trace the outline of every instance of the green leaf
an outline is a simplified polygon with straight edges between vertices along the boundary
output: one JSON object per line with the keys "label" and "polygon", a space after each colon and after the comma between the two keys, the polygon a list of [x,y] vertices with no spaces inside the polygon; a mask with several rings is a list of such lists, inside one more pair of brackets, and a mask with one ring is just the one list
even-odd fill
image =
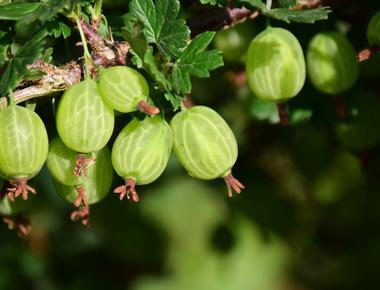
{"label": "green leaf", "polygon": [[[332,11],[327,7],[321,7],[313,9],[297,10],[289,10],[286,8],[267,9],[264,3],[260,0],[242,0],[239,2],[251,4],[249,5],[261,10],[262,14],[275,19],[284,21],[288,23],[292,22],[307,23],[314,23],[315,21],[324,20],[328,19],[328,15]],[[291,0],[288,0],[286,3],[291,4],[295,1]]]}
{"label": "green leaf", "polygon": [[265,4],[260,0],[241,0],[240,2],[244,3],[248,3],[249,4],[253,7],[257,8],[263,12],[268,10]]}
{"label": "green leaf", "polygon": [[286,8],[295,7],[293,6],[297,5],[297,0],[279,0],[279,6],[282,7]]}
{"label": "green leaf", "polygon": [[164,96],[166,97],[164,98],[170,102],[172,106],[174,111],[178,109],[179,108],[181,104],[184,99],[184,96],[178,95],[179,94],[174,94],[170,92],[166,92]]}
{"label": "green leaf", "polygon": [[213,39],[215,32],[204,32],[193,39],[191,43],[187,46],[173,66],[172,75],[172,79],[173,85],[177,93],[182,93],[186,94],[191,92],[191,86],[190,75],[201,77],[209,77],[209,71],[217,68],[223,65],[223,59],[219,50],[213,50],[205,51],[207,47]]}
{"label": "green leaf", "polygon": [[122,33],[124,37],[128,42],[131,48],[130,51],[134,56],[133,62],[140,68],[141,68],[143,64],[143,60],[148,47],[147,41],[143,33],[144,25],[136,19],[133,14],[128,14],[123,17],[124,22],[124,26],[122,29]]}
{"label": "green leaf", "polygon": [[46,0],[41,2],[37,8],[28,14],[23,17],[19,19],[19,23],[23,25],[27,25],[35,21],[38,21],[43,24],[50,20],[52,20],[58,13],[62,13],[66,10],[71,9],[79,0]]}
{"label": "green leaf", "polygon": [[283,8],[269,10],[264,14],[276,19],[284,21],[288,23],[292,22],[307,23],[315,23],[315,21],[324,20],[328,19],[328,15],[332,11],[327,7],[320,7],[320,8],[300,10],[290,10]]}
{"label": "green leaf", "polygon": [[146,52],[144,58],[144,64],[146,68],[150,73],[150,74],[154,80],[158,82],[165,90],[169,90],[171,89],[171,85],[169,81],[166,77],[159,69],[156,63],[153,53],[153,48],[149,47]]}
{"label": "green leaf", "polygon": [[[126,16],[127,21],[141,22],[143,25],[143,30],[147,43],[152,43],[156,44],[161,53],[166,57],[177,57],[189,38],[190,31],[186,24],[184,19],[177,19],[179,11],[179,1],[175,0],[157,0],[154,4],[152,0],[132,0],[129,5],[129,15]],[[127,26],[131,27],[130,22]]]}
{"label": "green leaf", "polygon": [[12,43],[11,33],[8,31],[1,31],[0,29],[0,66],[1,66],[6,62],[8,58],[7,53],[9,48]]}
{"label": "green leaf", "polygon": [[46,36],[48,35],[48,31],[44,28],[39,31],[28,41],[19,49],[14,57],[8,64],[3,75],[1,76],[0,83],[0,95],[6,95],[12,90],[16,87],[20,80],[22,80],[24,76],[28,74],[27,64],[28,65],[32,63],[38,58],[41,57],[43,52]]}
{"label": "green leaf", "polygon": [[199,0],[200,2],[200,3],[204,4],[215,5],[222,6],[226,6],[227,2],[226,0]]}
{"label": "green leaf", "polygon": [[47,24],[47,28],[49,32],[49,34],[55,37],[55,38],[59,38],[61,35],[65,39],[71,35],[71,30],[69,26],[64,23],[60,21],[55,21]]}
{"label": "green leaf", "polygon": [[38,3],[9,3],[11,4],[1,5],[0,8],[0,20],[18,20],[28,15],[39,8],[40,4]]}

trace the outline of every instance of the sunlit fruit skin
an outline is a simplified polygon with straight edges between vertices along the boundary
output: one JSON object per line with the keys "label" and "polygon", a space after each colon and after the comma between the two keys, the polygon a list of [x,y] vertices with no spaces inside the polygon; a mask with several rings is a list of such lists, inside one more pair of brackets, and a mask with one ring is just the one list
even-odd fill
{"label": "sunlit fruit skin", "polygon": [[48,138],[46,129],[44,123],[36,113],[24,107],[15,105],[11,105],[0,112],[0,175],[6,179],[15,179],[22,178],[29,179],[33,177],[39,172],[47,157],[48,151]]}
{"label": "sunlit fruit skin", "polygon": [[304,84],[306,76],[306,72],[304,56],[301,45],[293,34],[287,30],[282,28],[277,28],[269,27],[259,34],[252,40],[247,52],[246,69],[247,80],[250,87],[254,94],[259,98],[265,100],[279,102],[283,102],[296,96],[301,90]]}
{"label": "sunlit fruit skin", "polygon": [[111,137],[114,126],[114,113],[112,109],[105,104],[99,92],[97,84],[94,80],[88,79],[75,84],[66,91],[62,97],[58,106],[56,118],[57,129],[60,137],[67,147],[75,151],[82,153],[88,153],[97,151],[104,147]]}
{"label": "sunlit fruit skin", "polygon": [[178,159],[191,176],[201,179],[208,180],[226,176],[231,173],[231,169],[237,160],[238,152],[238,146],[234,134],[228,125],[224,120],[216,111],[204,106],[193,106],[175,115],[170,124],[174,136],[173,149]]}
{"label": "sunlit fruit skin", "polygon": [[[88,202],[88,204],[94,204],[102,200],[109,192],[111,188],[113,177],[113,171],[111,159],[111,155],[108,148],[104,146],[104,148],[96,153],[96,161],[89,169],[87,178],[83,179],[81,184],[76,186],[71,186],[65,185],[61,183],[56,179],[54,179],[54,184],[59,195],[67,201],[73,204],[78,197],[78,193],[77,188],[82,187],[85,194]],[[66,172],[73,174],[70,168]]]}
{"label": "sunlit fruit skin", "polygon": [[379,46],[380,44],[380,11],[378,11],[371,19],[367,27],[367,37],[368,41],[371,45],[375,45]]}
{"label": "sunlit fruit skin", "polygon": [[50,142],[49,146],[49,150],[48,157],[46,163],[48,169],[52,177],[59,182],[65,185],[70,186],[75,186],[83,183],[84,175],[76,176],[72,173],[74,172],[75,161],[77,157],[77,152],[72,150],[66,146],[60,138],[56,137]]}
{"label": "sunlit fruit skin", "polygon": [[145,118],[143,121],[135,119],[130,122],[125,126],[116,139],[112,149],[112,163],[114,168],[118,175],[126,180],[131,179],[135,180],[136,184],[141,185],[148,184],[156,180],[162,173],[167,165],[170,154],[172,148],[173,138],[171,129],[168,123],[159,116]]}
{"label": "sunlit fruit skin", "polygon": [[126,66],[115,66],[102,71],[99,80],[99,88],[104,101],[110,107],[118,111],[126,113],[138,110],[138,105],[140,101],[146,101],[149,94],[149,88],[145,79],[138,71]]}
{"label": "sunlit fruit skin", "polygon": [[221,30],[216,33],[213,43],[214,43],[215,47],[221,50],[224,59],[230,62],[240,62],[245,61],[246,57],[247,50],[252,39],[256,33],[256,30],[252,24],[253,23],[242,23],[224,30]]}
{"label": "sunlit fruit skin", "polygon": [[315,35],[308,46],[306,58],[308,75],[315,88],[324,93],[332,95],[335,95],[348,90],[354,85],[357,80],[359,73],[359,67],[356,58],[356,54],[352,45],[344,35],[338,32],[323,32]]}

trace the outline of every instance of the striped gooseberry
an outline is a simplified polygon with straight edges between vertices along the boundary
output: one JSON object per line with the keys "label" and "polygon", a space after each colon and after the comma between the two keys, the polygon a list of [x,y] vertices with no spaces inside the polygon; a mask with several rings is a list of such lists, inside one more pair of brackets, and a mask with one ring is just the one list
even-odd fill
{"label": "striped gooseberry", "polygon": [[60,140],[51,142],[59,150],[55,150],[53,154],[63,154],[55,157],[50,151],[47,164],[49,171],[52,175],[57,192],[67,201],[73,204],[77,209],[71,215],[71,220],[80,220],[85,225],[87,225],[89,221],[89,205],[94,204],[102,200],[107,194],[111,188],[113,176],[113,171],[109,149],[106,147],[94,153],[95,162],[89,166],[86,178],[81,178],[71,179],[72,174],[72,166],[71,162],[75,156],[75,152],[71,151],[67,148],[62,150],[61,145],[65,146]]}
{"label": "striped gooseberry", "polygon": [[194,106],[177,113],[173,118],[170,125],[172,129],[174,138],[173,147],[175,153],[181,163],[191,176],[201,179],[208,180],[214,179],[220,177],[224,178],[228,189],[228,196],[232,197],[232,188],[239,194],[244,187],[238,180],[233,177],[231,170],[237,159],[238,151],[237,143],[233,132],[223,118],[215,111],[210,108],[203,106]]}
{"label": "striped gooseberry", "polygon": [[152,106],[148,105],[147,100],[149,93],[149,89],[148,84],[144,77],[136,70],[126,66],[115,66],[106,69],[101,72],[99,80],[99,89],[105,103],[110,107],[118,111],[126,113],[135,111],[139,109],[152,115],[156,114],[160,111]]}
{"label": "striped gooseberry", "polygon": [[75,84],[65,92],[60,101],[57,109],[56,122],[58,133],[60,137],[66,146],[75,151],[82,153],[89,153],[97,151],[103,148],[108,142],[113,131],[114,123],[114,113],[112,109],[105,104],[99,92],[97,84],[94,80],[88,79]]}
{"label": "striped gooseberry", "polygon": [[102,149],[107,144],[112,134],[114,126],[114,113],[112,109],[105,104],[99,92],[97,83],[91,79],[87,79],[74,85],[67,90],[62,97],[58,106],[56,118],[56,122],[58,133],[64,144],[69,148],[79,153],[75,161],[74,174],[78,177],[87,166],[86,164],[92,160],[91,156],[85,155]]}
{"label": "striped gooseberry", "polygon": [[[82,175],[74,175],[74,171],[75,163],[77,156],[77,152],[67,147],[59,137],[55,137],[50,143],[48,157],[46,163],[48,169],[52,177],[63,185],[72,186],[80,185],[84,181],[85,177]],[[87,164],[89,168],[91,164]]]}
{"label": "striped gooseberry", "polygon": [[367,38],[370,45],[375,45],[380,46],[380,11],[378,11],[371,19],[367,27]]}
{"label": "striped gooseberry", "polygon": [[308,75],[315,88],[324,93],[332,95],[335,95],[348,90],[355,84],[359,74],[359,67],[356,58],[356,54],[352,45],[344,35],[338,32],[322,32],[315,35],[312,39],[308,47],[306,56],[307,62],[307,67]]}
{"label": "striped gooseberry", "polygon": [[143,185],[148,184],[154,181],[161,175],[165,168],[169,159],[173,141],[172,132],[169,125],[160,115],[152,117],[148,117],[141,121],[134,119],[125,126],[116,139],[112,149],[112,163],[117,174],[125,180],[125,185],[116,188],[115,192],[120,194],[120,201],[126,196],[136,203],[139,199],[138,195],[135,189],[135,185]]}
{"label": "striped gooseberry", "polygon": [[0,155],[0,175],[4,178],[9,180],[11,186],[7,188],[8,198],[12,200],[20,195],[25,201],[28,197],[28,192],[35,193],[35,190],[27,184],[27,180],[33,177],[39,172],[47,157],[48,151],[48,138],[46,129],[44,123],[36,113],[24,107],[12,104],[0,112],[0,134],[1,138]]}
{"label": "striped gooseberry", "polygon": [[297,95],[304,85],[306,74],[304,55],[300,44],[295,36],[287,30],[282,28],[277,28],[269,27],[259,34],[252,40],[247,53],[246,68],[247,80],[250,87],[254,94],[260,99],[278,102],[283,102]]}

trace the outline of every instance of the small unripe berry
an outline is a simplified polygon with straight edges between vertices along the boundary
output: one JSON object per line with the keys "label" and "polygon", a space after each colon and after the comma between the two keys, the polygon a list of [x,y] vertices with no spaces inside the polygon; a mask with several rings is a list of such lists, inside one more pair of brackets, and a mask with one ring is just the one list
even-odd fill
{"label": "small unripe berry", "polygon": [[12,104],[0,112],[0,134],[1,138],[0,151],[0,175],[6,179],[10,180],[13,187],[8,190],[8,197],[12,200],[17,196],[22,195],[23,199],[27,199],[27,195],[28,191],[35,193],[34,189],[27,185],[27,180],[33,177],[39,172],[47,157],[48,151],[48,137],[44,123],[36,113],[26,108]]}
{"label": "small unripe berry", "polygon": [[173,140],[171,129],[167,122],[159,116],[148,117],[141,121],[135,119],[128,123],[120,133],[116,139],[112,149],[112,163],[114,168],[118,175],[126,181],[126,185],[118,187],[115,192],[120,193],[120,200],[126,195],[134,201],[137,202],[139,198],[134,188],[135,184],[140,185],[148,184],[154,181],[161,175],[165,168],[169,159]]}
{"label": "small unripe berry", "polygon": [[246,69],[248,84],[255,95],[260,99],[278,102],[282,102],[294,97],[299,93],[303,86],[305,81],[306,73],[304,56],[302,48],[297,39],[292,33],[282,28],[277,28],[269,27],[256,36],[252,41],[248,49]]}
{"label": "small unripe berry", "polygon": [[343,34],[336,32],[323,32],[314,36],[309,45],[307,52],[307,66],[308,74],[313,85],[320,91],[327,94],[335,95],[348,90],[355,84],[359,74],[359,67],[356,58],[356,54],[352,45]]}
{"label": "small unripe berry", "polygon": [[145,79],[138,71],[126,66],[117,66],[108,68],[101,72],[99,80],[99,87],[102,96],[107,105],[116,110],[122,112],[132,112],[137,110],[140,102],[147,100],[149,93],[149,88]]}
{"label": "small unripe berry", "polygon": [[75,151],[82,153],[89,153],[97,151],[103,148],[108,142],[113,131],[114,123],[114,113],[112,109],[105,104],[98,90],[97,84],[94,80],[88,79],[76,84],[75,84],[66,91],[60,100],[57,111],[56,122],[58,133],[60,137],[67,147]]}
{"label": "small unripe berry", "polygon": [[[233,187],[239,193],[243,187],[231,174],[231,170],[237,159],[238,153],[237,143],[234,134],[228,125],[218,113],[208,107],[202,106],[194,106],[176,114],[172,120],[170,125],[172,129],[174,137],[173,149],[179,160],[191,176],[201,179],[208,180],[214,179],[220,177],[225,178],[227,185]],[[229,187],[229,197],[232,193]]]}

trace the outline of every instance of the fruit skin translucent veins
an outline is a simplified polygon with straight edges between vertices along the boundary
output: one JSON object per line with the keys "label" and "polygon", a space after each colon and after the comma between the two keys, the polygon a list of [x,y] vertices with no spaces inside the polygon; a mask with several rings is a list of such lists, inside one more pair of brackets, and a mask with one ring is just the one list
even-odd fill
{"label": "fruit skin translucent veins", "polygon": [[82,153],[89,153],[97,151],[103,148],[108,142],[112,134],[114,126],[114,113],[112,109],[105,104],[99,92],[97,84],[94,80],[88,79],[74,85],[65,92],[58,106],[56,121],[58,133],[65,145],[75,151]]}
{"label": "fruit skin translucent veins", "polygon": [[149,87],[144,77],[137,71],[129,67],[123,66],[115,66],[102,71],[99,80],[99,89],[105,103],[110,107],[118,111],[126,113],[136,111],[140,101],[146,101],[149,94]]}
{"label": "fruit skin translucent veins", "polygon": [[125,179],[126,184],[116,189],[115,192],[119,193],[121,200],[126,194],[129,199],[131,196],[134,201],[138,201],[138,197],[134,190],[135,184],[140,185],[148,184],[156,180],[162,173],[166,167],[171,151],[173,140],[172,132],[168,123],[159,116],[147,117],[142,121],[135,119],[130,122],[125,126],[116,139],[112,149],[112,163],[114,168],[118,175]]}
{"label": "fruit skin translucent veins", "polygon": [[247,80],[250,87],[254,94],[259,98],[265,100],[279,102],[283,102],[297,95],[304,85],[306,76],[306,67],[302,48],[296,37],[286,29],[269,27],[256,36],[252,41],[248,49],[246,65]]}
{"label": "fruit skin translucent veins", "polygon": [[344,92],[351,88],[357,80],[359,75],[359,66],[356,59],[356,54],[352,45],[344,35],[338,32],[323,32],[315,35],[308,46],[306,57],[307,61],[307,67],[308,75],[315,88],[324,93],[334,95]]}
{"label": "fruit skin translucent veins", "polygon": [[235,136],[229,126],[217,112],[205,106],[195,106],[176,114],[172,120],[170,125],[172,129],[174,137],[173,148],[176,155],[179,160],[191,176],[201,179],[208,180],[220,177],[224,179],[226,183],[229,197],[232,197],[232,189],[239,194],[244,187],[232,174],[231,170],[237,159],[238,153],[238,148]]}
{"label": "fruit skin translucent veins", "polygon": [[44,123],[36,113],[23,107],[15,105],[11,105],[0,112],[0,134],[1,138],[0,155],[0,175],[6,179],[13,180],[22,179],[26,180],[32,178],[39,172],[47,157],[48,153],[48,137]]}
{"label": "fruit skin translucent veins", "polygon": [[208,180],[214,179],[220,177],[224,177],[230,173],[233,166],[237,160],[238,152],[237,142],[233,133],[229,126],[219,114],[210,108],[203,106],[194,106],[175,115],[171,122],[174,138],[174,144],[173,148],[176,155],[181,163],[186,169],[191,176],[201,179]]}

